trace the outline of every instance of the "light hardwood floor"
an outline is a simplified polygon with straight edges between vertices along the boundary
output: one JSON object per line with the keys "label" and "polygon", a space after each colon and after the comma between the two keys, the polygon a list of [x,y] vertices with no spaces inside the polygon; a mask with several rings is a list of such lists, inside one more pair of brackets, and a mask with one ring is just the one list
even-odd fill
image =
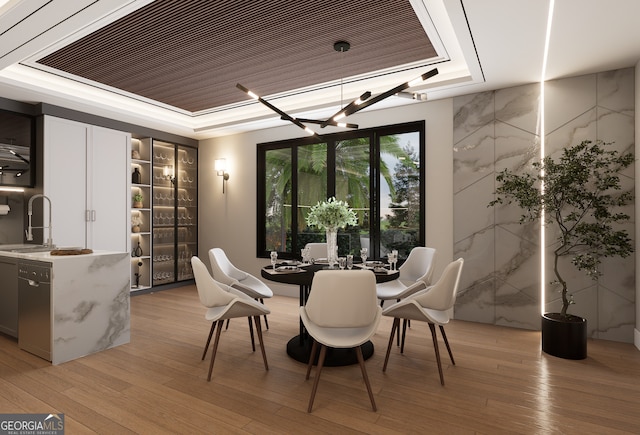
{"label": "light hardwood floor", "polygon": [[297,300],[278,296],[266,301],[273,313],[269,316],[270,330],[264,333],[270,370],[265,372],[259,350],[252,354],[246,321],[232,321],[228,331],[223,332],[211,382],[206,381],[209,360],[200,360],[209,327],[194,286],[189,286],[131,298],[132,327],[130,344],[56,366],[18,349],[16,341],[0,335],[0,413],[64,413],[67,435],[89,433],[112,434],[210,433],[303,434],[321,433],[540,434],[552,433],[583,434],[640,433],[640,352],[632,345],[599,340],[589,342],[589,358],[581,361],[561,360],[540,353],[539,332],[454,321],[446,328],[457,365],[451,365],[442,342],[445,387],[440,385],[429,329],[425,324],[412,324],[404,356],[394,345],[386,374],[381,371],[392,321],[384,318],[373,341],[377,350],[366,363],[379,412],[372,412],[358,366],[324,368],[312,414],[306,412],[313,379],[305,381],[305,365],[290,359],[285,352],[286,341],[298,331]]}

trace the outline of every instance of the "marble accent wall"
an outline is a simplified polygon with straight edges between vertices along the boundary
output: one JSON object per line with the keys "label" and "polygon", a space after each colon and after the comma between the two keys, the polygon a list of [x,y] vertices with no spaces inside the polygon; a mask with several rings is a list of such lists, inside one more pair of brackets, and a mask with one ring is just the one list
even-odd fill
{"label": "marble accent wall", "polygon": [[[507,167],[515,171],[530,171],[531,163],[540,157],[540,85],[528,85],[454,98],[454,257],[465,257],[465,266],[454,316],[459,319],[530,329],[540,329],[540,224],[519,224],[519,208],[512,206],[486,207],[494,197],[496,173]],[[634,69],[626,69],[546,82],[545,87],[545,154],[557,155],[563,147],[588,139],[615,142],[616,150],[634,151]],[[587,318],[591,337],[633,343],[633,329],[635,322],[635,257],[605,260],[603,266],[604,276],[595,282],[576,271],[569,278],[569,285],[576,302],[569,311]],[[559,294],[547,285],[546,311],[560,311]],[[634,169],[630,168],[624,173],[623,182],[627,189],[634,189]],[[634,240],[634,206],[625,210],[633,219],[626,227]],[[553,234],[546,234],[547,252],[554,241]],[[547,261],[545,272],[548,278],[552,273],[552,265]]]}

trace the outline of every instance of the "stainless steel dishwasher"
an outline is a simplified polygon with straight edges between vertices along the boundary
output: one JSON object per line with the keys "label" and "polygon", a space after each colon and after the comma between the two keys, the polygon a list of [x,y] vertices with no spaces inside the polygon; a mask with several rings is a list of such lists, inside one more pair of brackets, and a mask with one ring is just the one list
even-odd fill
{"label": "stainless steel dishwasher", "polygon": [[52,361],[51,310],[51,267],[50,263],[22,260],[18,264],[18,344],[20,348],[47,360]]}

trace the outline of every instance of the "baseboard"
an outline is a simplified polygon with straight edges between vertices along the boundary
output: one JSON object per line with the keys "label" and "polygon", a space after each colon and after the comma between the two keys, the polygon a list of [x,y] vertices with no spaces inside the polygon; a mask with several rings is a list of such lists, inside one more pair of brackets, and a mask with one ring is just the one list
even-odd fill
{"label": "baseboard", "polygon": [[639,330],[636,328],[634,328],[634,343],[637,349],[640,350],[640,330]]}

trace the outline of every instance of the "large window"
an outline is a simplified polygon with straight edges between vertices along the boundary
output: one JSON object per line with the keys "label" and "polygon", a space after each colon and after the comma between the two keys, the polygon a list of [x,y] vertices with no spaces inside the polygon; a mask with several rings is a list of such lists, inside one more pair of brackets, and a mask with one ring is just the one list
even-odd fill
{"label": "large window", "polygon": [[276,250],[282,258],[297,258],[307,242],[325,242],[325,232],[306,225],[306,216],[311,206],[332,196],[345,201],[356,211],[359,223],[338,232],[339,255],[353,254],[357,256],[361,247],[368,247],[370,258],[382,258],[393,249],[397,249],[401,258],[405,258],[414,246],[424,246],[424,121],[405,124],[325,135],[318,138],[307,138],[258,144],[258,159],[257,256],[267,258],[270,251]]}

